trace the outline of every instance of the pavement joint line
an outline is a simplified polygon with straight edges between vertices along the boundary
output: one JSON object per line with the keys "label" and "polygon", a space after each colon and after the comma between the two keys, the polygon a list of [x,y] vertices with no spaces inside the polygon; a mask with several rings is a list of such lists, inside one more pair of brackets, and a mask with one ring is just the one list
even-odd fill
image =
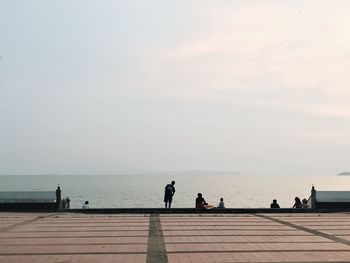
{"label": "pavement joint line", "polygon": [[149,232],[148,241],[147,254],[146,263],[155,263],[153,262],[162,263],[168,263],[168,259],[163,233],[160,220],[159,214],[151,214],[150,217]]}
{"label": "pavement joint line", "polygon": [[2,228],[0,228],[0,233],[3,233],[8,232],[18,227],[30,224],[34,222],[48,218],[53,216],[57,214],[55,213],[56,214],[51,214],[44,216],[39,216],[23,221],[22,221],[18,223],[12,224],[9,226]]}
{"label": "pavement joint line", "polygon": [[[346,263],[349,261],[312,261],[312,263],[331,263]],[[247,263],[247,261],[215,261],[215,263]],[[305,261],[272,261],[275,263],[305,263]],[[265,263],[271,263],[271,261],[256,261],[254,262]]]}
{"label": "pavement joint line", "polygon": [[146,238],[149,236],[147,235],[128,236],[122,236],[116,235],[114,236],[33,236],[17,236],[1,237],[0,235],[0,239],[40,239],[48,239],[67,238],[120,238],[118,237],[127,238],[131,238],[135,237]]}
{"label": "pavement joint line", "polygon": [[[347,250],[220,250],[222,251],[216,250],[210,250],[200,251],[168,251],[167,254],[198,254],[207,253],[214,254],[229,253],[233,254],[240,253],[281,253],[286,252],[291,253],[314,252],[318,253],[323,252],[329,253],[330,252],[350,252]],[[118,255],[122,254],[126,255],[127,254],[131,255],[146,254],[146,252],[126,251],[128,252],[59,252],[25,253],[0,253],[0,256],[24,256],[55,255],[83,255],[81,254],[88,255]],[[148,252],[147,255],[147,261],[145,262],[149,262],[156,263],[154,262],[160,263],[169,262],[164,259],[160,259],[157,261],[148,261]],[[348,262],[350,261],[345,261]]]}
{"label": "pavement joint line", "polygon": [[336,242],[344,244],[350,246],[350,241],[345,239],[328,234],[322,232],[317,230],[315,230],[302,226],[292,223],[276,218],[260,214],[254,214],[258,217],[259,217],[271,220],[271,221],[275,222],[288,226],[295,228],[299,230],[304,231],[311,234],[325,238]]}
{"label": "pavement joint line", "polygon": [[[0,246],[4,247],[11,246],[86,246],[93,245],[98,246],[103,245],[101,246],[108,245],[146,245],[149,243],[145,242],[129,242],[123,243],[117,242],[115,243],[63,243],[65,244],[59,243],[55,243],[49,244],[45,243],[39,244],[0,244]],[[182,242],[178,241],[180,242],[166,242],[166,244],[200,244],[198,245],[205,244],[247,244],[245,243],[254,244],[264,244],[267,242],[265,241],[252,242],[250,241],[219,241],[187,242]],[[332,244],[335,242],[333,241],[303,241],[303,243],[308,244],[318,243],[325,244]],[[286,241],[270,241],[267,243],[279,243],[298,244],[301,242],[299,241],[292,241],[290,242]]]}
{"label": "pavement joint line", "polygon": [[284,252],[293,253],[315,252],[317,252],[315,253],[324,252],[349,252],[349,250],[343,249],[344,250],[339,249],[335,249],[333,250],[329,249],[325,250],[321,249],[317,249],[299,250],[301,249],[289,250],[286,249],[282,250],[197,250],[179,251],[181,250],[175,251],[167,251],[168,254],[187,254],[208,253],[214,254],[229,253],[233,253],[231,254],[238,253],[286,253]]}
{"label": "pavement joint line", "polygon": [[[260,237],[262,235],[254,234],[228,234],[224,235],[214,234],[196,234],[178,235],[169,235],[165,234],[164,236],[165,238],[172,237],[219,237],[238,236],[244,236],[242,237],[251,236],[256,236]],[[276,235],[276,234],[272,235],[264,235],[264,237],[270,237],[281,236],[285,236],[290,237],[295,236],[299,237],[304,236],[313,236],[310,234],[290,235],[280,234]]]}
{"label": "pavement joint line", "polygon": [[44,253],[0,253],[0,256],[31,256],[50,255],[94,255],[140,255],[138,254],[144,255],[147,253],[145,252],[132,252],[128,251],[130,252],[56,252],[48,253],[50,252]]}
{"label": "pavement joint line", "polygon": [[287,231],[294,232],[298,230],[292,229],[250,229],[232,228],[207,228],[199,229],[193,228],[191,229],[166,229],[162,231],[166,232],[165,231],[177,232],[196,231],[243,231],[252,232],[252,231],[256,232],[269,231],[273,232],[282,231]]}
{"label": "pavement joint line", "polygon": [[[253,241],[255,242],[249,241],[207,241],[199,242],[201,241],[196,242],[192,242],[180,241],[178,242],[166,242],[166,244],[247,244],[245,243],[252,244],[266,244],[267,242],[267,241]],[[304,241],[301,243],[311,244],[310,243],[332,244],[335,242],[333,241]],[[289,243],[298,244],[302,242],[298,241],[268,241],[268,244],[269,243],[276,243],[280,244],[281,243],[286,243],[291,244]]]}
{"label": "pavement joint line", "polygon": [[63,233],[72,233],[72,232],[76,233],[82,232],[86,233],[93,232],[147,232],[148,230],[149,229],[139,230],[126,230],[113,229],[109,230],[90,230],[88,231],[84,230],[80,230],[62,231],[57,230],[49,231],[38,230],[22,231],[13,231],[10,233],[58,233],[56,232]]}

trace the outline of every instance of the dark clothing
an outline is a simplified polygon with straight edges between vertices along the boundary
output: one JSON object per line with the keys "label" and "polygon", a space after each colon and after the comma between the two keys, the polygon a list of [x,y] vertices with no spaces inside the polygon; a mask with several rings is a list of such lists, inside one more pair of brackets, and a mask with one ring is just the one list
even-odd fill
{"label": "dark clothing", "polygon": [[295,205],[294,203],[293,208],[302,208],[302,204],[299,198],[296,198],[295,201]]}
{"label": "dark clothing", "polygon": [[172,198],[175,192],[175,187],[171,184],[167,184],[165,188],[164,202],[166,202],[167,204],[167,202],[171,203],[172,202]]}
{"label": "dark clothing", "polygon": [[271,203],[270,208],[280,208],[280,207],[278,203]]}
{"label": "dark clothing", "polygon": [[198,208],[204,208],[204,205],[208,205],[207,204],[204,198],[202,197],[197,197],[196,199],[196,203],[195,207]]}
{"label": "dark clothing", "polygon": [[302,206],[301,202],[295,202],[295,205],[294,203],[293,208],[302,208]]}
{"label": "dark clothing", "polygon": [[56,192],[56,209],[58,209],[58,211],[61,207],[61,190],[59,186],[58,185]]}

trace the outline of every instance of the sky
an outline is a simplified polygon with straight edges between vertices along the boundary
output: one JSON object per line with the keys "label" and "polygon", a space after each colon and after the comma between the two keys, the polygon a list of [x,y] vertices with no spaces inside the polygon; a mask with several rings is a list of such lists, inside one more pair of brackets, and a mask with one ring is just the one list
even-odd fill
{"label": "sky", "polygon": [[350,1],[344,0],[276,0],[264,1],[239,0],[221,1],[201,0],[193,1],[177,0],[123,1],[114,0],[92,1],[0,0],[0,174],[119,174],[193,170],[234,171],[246,175],[267,175],[294,176],[331,175],[350,170],[350,15]]}

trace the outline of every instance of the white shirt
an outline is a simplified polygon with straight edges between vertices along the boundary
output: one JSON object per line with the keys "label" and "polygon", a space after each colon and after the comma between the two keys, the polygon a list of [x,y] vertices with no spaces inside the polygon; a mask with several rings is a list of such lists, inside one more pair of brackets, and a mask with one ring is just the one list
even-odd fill
{"label": "white shirt", "polygon": [[225,208],[224,202],[222,201],[220,201],[218,207],[219,208]]}

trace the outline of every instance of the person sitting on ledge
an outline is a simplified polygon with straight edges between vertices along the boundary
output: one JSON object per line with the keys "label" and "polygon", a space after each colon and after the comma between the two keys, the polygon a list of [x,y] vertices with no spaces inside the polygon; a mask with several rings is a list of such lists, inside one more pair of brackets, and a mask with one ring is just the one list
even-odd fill
{"label": "person sitting on ledge", "polygon": [[278,204],[276,199],[273,199],[272,203],[270,204],[270,208],[280,208],[279,204]]}
{"label": "person sitting on ledge", "polygon": [[205,208],[205,205],[209,205],[208,204],[202,196],[201,192],[200,194],[199,192],[197,195],[195,206],[195,208]]}
{"label": "person sitting on ledge", "polygon": [[302,201],[301,208],[309,208],[308,201],[308,200],[304,198]]}
{"label": "person sitting on ledge", "polygon": [[295,197],[295,202],[292,208],[301,208],[302,206],[302,204],[299,197]]}
{"label": "person sitting on ledge", "polygon": [[225,208],[225,206],[223,198],[220,198],[220,200],[219,204],[217,208]]}
{"label": "person sitting on ledge", "polygon": [[82,207],[82,209],[89,209],[89,201],[85,201],[85,202]]}
{"label": "person sitting on ledge", "polygon": [[202,194],[200,193],[196,194],[199,196],[196,199],[196,206],[194,207],[199,208],[211,209],[215,207],[213,205],[209,205],[202,196]]}

